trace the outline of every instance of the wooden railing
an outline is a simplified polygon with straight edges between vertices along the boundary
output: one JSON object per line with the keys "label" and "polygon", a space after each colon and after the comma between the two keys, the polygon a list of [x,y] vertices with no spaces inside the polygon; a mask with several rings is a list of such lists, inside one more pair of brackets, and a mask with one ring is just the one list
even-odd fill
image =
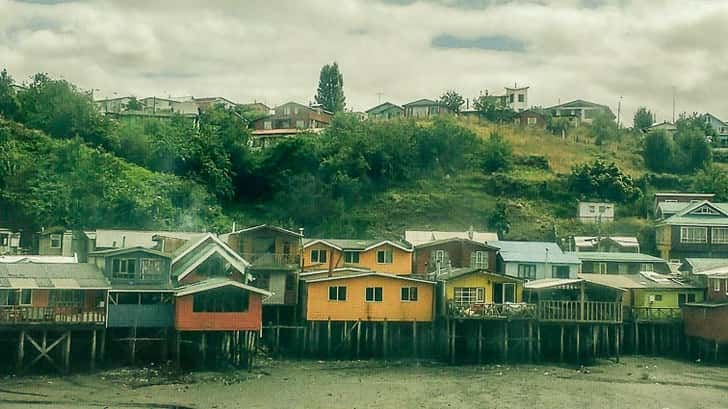
{"label": "wooden railing", "polygon": [[300,255],[292,253],[243,253],[242,257],[253,265],[264,266],[279,266],[298,265],[300,262]]}
{"label": "wooden railing", "polygon": [[8,307],[0,307],[0,324],[47,324],[51,323],[78,324],[104,323],[106,314],[104,308],[96,309],[86,309],[82,307],[43,307],[21,306],[12,306]]}
{"label": "wooden railing", "polygon": [[682,319],[682,312],[680,308],[664,307],[625,307],[625,320],[634,321],[678,321]]}
{"label": "wooden railing", "polygon": [[449,317],[462,318],[487,319],[529,319],[536,318],[536,304],[516,303],[495,304],[475,303],[466,305],[450,302],[448,305],[448,313]]}
{"label": "wooden railing", "polygon": [[620,323],[623,319],[622,305],[616,302],[585,301],[583,304],[578,301],[548,300],[539,301],[538,308],[538,320],[543,321],[572,322],[587,322]]}

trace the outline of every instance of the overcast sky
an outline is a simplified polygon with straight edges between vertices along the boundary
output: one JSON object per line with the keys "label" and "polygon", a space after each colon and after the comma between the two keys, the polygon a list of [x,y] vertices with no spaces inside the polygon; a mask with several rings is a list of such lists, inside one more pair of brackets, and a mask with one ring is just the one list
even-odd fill
{"label": "overcast sky", "polygon": [[470,99],[486,89],[495,94],[514,84],[530,86],[529,103],[546,106],[579,98],[609,105],[615,112],[621,95],[624,123],[629,126],[634,109],[644,104],[657,113],[658,120],[671,119],[673,86],[677,95],[677,111],[708,111],[728,120],[728,1],[718,0],[521,0],[268,0],[190,1],[126,0],[120,1],[0,0],[0,64],[21,82],[39,70],[66,79],[85,89],[96,89],[96,98],[122,95],[223,96],[238,102],[263,101],[271,106],[292,100],[306,103],[313,99],[321,65],[337,60],[343,73],[348,107],[363,111],[382,101],[404,103],[421,98],[435,98],[452,88]]}

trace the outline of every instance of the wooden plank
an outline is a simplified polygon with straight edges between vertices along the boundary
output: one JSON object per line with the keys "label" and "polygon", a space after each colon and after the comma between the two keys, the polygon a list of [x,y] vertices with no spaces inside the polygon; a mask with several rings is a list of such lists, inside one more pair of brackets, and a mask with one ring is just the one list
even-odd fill
{"label": "wooden plank", "polygon": [[94,372],[96,365],[96,353],[97,335],[97,331],[92,329],[91,333],[90,348],[91,348],[90,353],[90,370]]}
{"label": "wooden plank", "polygon": [[21,373],[23,369],[23,365],[25,352],[24,353],[25,335],[25,330],[21,330],[19,334],[18,346],[17,353],[16,372]]}
{"label": "wooden plank", "polygon": [[412,340],[413,355],[416,360],[418,357],[418,350],[417,329],[417,322],[415,319],[412,323],[412,331],[413,335]]}
{"label": "wooden plank", "polygon": [[385,319],[383,322],[383,357],[386,359],[388,356],[389,337],[388,328],[388,322],[385,317]]}
{"label": "wooden plank", "polygon": [[563,362],[564,360],[564,327],[563,323],[560,327],[560,362]]}
{"label": "wooden plank", "polygon": [[66,332],[66,340],[64,356],[64,365],[65,371],[67,374],[70,370],[70,366],[71,344],[71,331]]}

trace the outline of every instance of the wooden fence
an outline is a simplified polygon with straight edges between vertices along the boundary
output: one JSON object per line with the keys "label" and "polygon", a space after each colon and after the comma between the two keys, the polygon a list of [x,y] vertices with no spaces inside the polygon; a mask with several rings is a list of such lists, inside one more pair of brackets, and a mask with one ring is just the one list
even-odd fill
{"label": "wooden fence", "polygon": [[84,324],[105,323],[105,309],[87,309],[80,307],[43,307],[21,306],[0,307],[0,324],[44,324],[53,323]]}
{"label": "wooden fence", "polygon": [[552,300],[541,300],[538,305],[538,319],[541,321],[566,322],[588,322],[611,323],[621,323],[623,319],[622,305],[616,302],[586,301],[582,303],[578,301]]}

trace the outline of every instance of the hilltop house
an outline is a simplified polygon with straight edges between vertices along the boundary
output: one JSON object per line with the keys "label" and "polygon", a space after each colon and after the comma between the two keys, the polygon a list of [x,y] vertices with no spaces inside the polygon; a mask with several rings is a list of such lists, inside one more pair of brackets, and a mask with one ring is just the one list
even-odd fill
{"label": "hilltop house", "polygon": [[614,221],[615,213],[615,204],[604,202],[578,202],[577,218],[583,223],[595,223],[610,222]]}
{"label": "hilltop house", "polygon": [[501,241],[496,241],[489,244],[499,248],[497,260],[497,271],[502,274],[527,280],[533,280],[549,278],[562,279],[575,278],[579,270],[581,261],[573,255],[564,253],[557,244],[545,242]]}
{"label": "hilltop house", "polygon": [[723,147],[728,147],[728,122],[723,121],[714,115],[709,113],[703,114],[703,118],[708,125],[716,132],[717,136],[717,140],[714,141],[718,146]]}
{"label": "hilltop house", "polygon": [[530,109],[519,111],[512,120],[516,126],[521,126],[534,127],[545,128],[548,123],[546,117],[540,113]]}
{"label": "hilltop house", "polygon": [[472,227],[466,231],[444,231],[422,230],[405,230],[405,241],[415,246],[435,241],[446,240],[456,238],[469,240],[477,242],[486,243],[499,240],[498,239],[497,233],[474,231]]}
{"label": "hilltop house", "polygon": [[669,136],[674,136],[677,131],[677,127],[672,123],[665,121],[662,123],[657,123],[650,126],[641,130],[645,134],[653,133],[659,131],[663,131]]}
{"label": "hilltop house", "polygon": [[707,201],[702,201],[690,204],[675,214],[661,221],[656,227],[656,243],[661,257],[667,260],[678,260],[689,257],[698,257],[715,258],[728,257],[728,203],[715,203]]}
{"label": "hilltop house", "polygon": [[665,219],[677,213],[691,204],[703,201],[712,201],[715,196],[714,194],[702,193],[687,193],[665,192],[657,192],[655,196],[654,210],[656,219]]}
{"label": "hilltop house", "polygon": [[333,117],[332,113],[325,110],[319,105],[312,106],[308,106],[294,102],[289,102],[275,108],[272,114],[257,120],[252,123],[253,128],[251,142],[252,147],[268,147],[282,139],[292,137],[302,132],[307,132],[318,133],[329,125]]}
{"label": "hilltop house", "polygon": [[346,267],[352,267],[384,273],[399,275],[408,275],[412,273],[412,247],[405,243],[387,240],[359,240],[337,239],[311,239],[304,239],[302,264],[305,271],[330,271],[337,268]]}
{"label": "hilltop house", "polygon": [[671,269],[665,260],[649,255],[638,253],[591,252],[567,252],[566,254],[571,255],[577,258],[581,261],[580,273],[609,274],[634,274],[646,272],[652,273],[671,274]]}
{"label": "hilltop house", "polygon": [[404,116],[404,108],[389,102],[384,102],[366,111],[366,114],[369,119],[380,120],[385,120],[397,118]]}
{"label": "hilltop house", "polygon": [[563,117],[571,119],[577,126],[581,123],[591,123],[596,116],[603,114],[607,115],[610,119],[614,119],[615,115],[608,106],[582,100],[576,100],[546,108],[545,111],[555,117]]}
{"label": "hilltop house", "polygon": [[448,108],[443,105],[439,102],[428,99],[420,99],[403,105],[405,117],[419,119],[428,119],[437,115],[449,112]]}
{"label": "hilltop house", "polygon": [[718,345],[728,343],[728,259],[710,259],[686,258],[683,268],[690,278],[698,279],[705,291],[705,301],[690,303],[683,306],[683,315],[686,335],[708,341],[715,345],[715,351],[717,356]]}
{"label": "hilltop house", "polygon": [[21,252],[21,234],[20,232],[5,228],[0,228],[0,255],[11,254],[17,254]]}
{"label": "hilltop house", "polygon": [[603,237],[591,236],[574,236],[570,241],[570,249],[576,252],[592,252],[596,251],[603,252],[632,253],[640,253],[640,245],[637,237],[631,236],[607,236]]}

